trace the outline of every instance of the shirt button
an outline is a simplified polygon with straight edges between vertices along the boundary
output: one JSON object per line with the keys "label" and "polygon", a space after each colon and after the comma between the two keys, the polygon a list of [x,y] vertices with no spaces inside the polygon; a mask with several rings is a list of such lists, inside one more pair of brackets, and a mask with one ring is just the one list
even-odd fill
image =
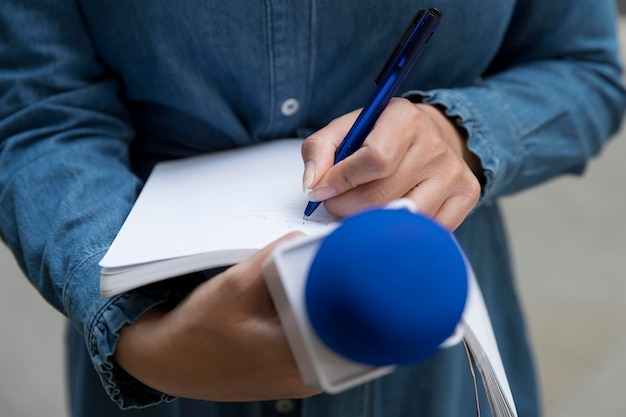
{"label": "shirt button", "polygon": [[294,401],[287,399],[283,399],[275,402],[275,408],[277,412],[283,414],[287,414],[293,411],[295,406]]}
{"label": "shirt button", "polygon": [[282,114],[287,117],[294,115],[299,109],[299,105],[300,105],[298,100],[294,98],[289,98],[282,103],[281,110]]}

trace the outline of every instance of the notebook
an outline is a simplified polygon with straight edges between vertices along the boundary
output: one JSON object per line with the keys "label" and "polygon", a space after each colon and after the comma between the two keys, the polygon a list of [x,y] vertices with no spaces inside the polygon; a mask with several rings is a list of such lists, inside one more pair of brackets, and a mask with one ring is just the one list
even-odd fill
{"label": "notebook", "polygon": [[307,234],[322,232],[336,219],[321,206],[306,221],[302,215],[309,198],[302,190],[303,165],[300,151],[302,139],[284,139],[246,147],[183,159],[163,162],[156,165],[118,234],[100,263],[101,268],[100,292],[107,297],[157,281],[197,271],[238,263],[276,239],[292,231],[300,231]]}

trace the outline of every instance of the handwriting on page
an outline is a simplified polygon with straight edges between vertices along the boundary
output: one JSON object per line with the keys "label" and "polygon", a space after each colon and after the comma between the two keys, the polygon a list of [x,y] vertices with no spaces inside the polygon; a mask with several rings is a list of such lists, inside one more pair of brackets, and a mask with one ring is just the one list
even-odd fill
{"label": "handwriting on page", "polygon": [[263,215],[260,214],[256,215],[249,215],[244,217],[248,219],[253,219],[260,222],[277,222],[285,224],[286,227],[295,229],[299,230],[303,227],[314,224],[327,227],[329,222],[323,220],[307,218],[306,219],[302,218],[298,219],[292,218],[281,218],[277,216]]}

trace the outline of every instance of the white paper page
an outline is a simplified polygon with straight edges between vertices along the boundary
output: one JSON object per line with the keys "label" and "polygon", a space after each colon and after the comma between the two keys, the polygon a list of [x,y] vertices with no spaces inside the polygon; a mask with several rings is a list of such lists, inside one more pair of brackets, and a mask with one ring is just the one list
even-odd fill
{"label": "white paper page", "polygon": [[[487,309],[478,284],[473,271],[468,268],[469,282],[467,304],[463,314],[463,320],[466,334],[465,338],[471,351],[476,359],[479,368],[489,367],[493,372],[485,371],[483,377],[488,385],[487,389],[497,389],[501,391],[495,397],[502,396],[507,403],[511,411],[509,415],[517,417],[516,407],[501,358]],[[502,415],[500,410],[492,410],[495,416]],[[493,385],[497,384],[498,388]]]}
{"label": "white paper page", "polygon": [[309,198],[302,190],[303,163],[300,154],[301,140],[289,139],[223,152],[158,164],[155,168],[113,245],[99,265],[106,267],[115,267],[191,255],[216,250],[259,249],[279,237],[294,230],[312,233],[322,230],[335,219],[321,205],[307,221],[303,220],[303,212]]}

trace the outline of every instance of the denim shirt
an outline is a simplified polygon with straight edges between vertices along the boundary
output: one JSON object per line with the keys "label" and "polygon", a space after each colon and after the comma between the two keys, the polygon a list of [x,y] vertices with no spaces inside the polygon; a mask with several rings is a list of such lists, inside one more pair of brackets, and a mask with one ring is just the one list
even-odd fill
{"label": "denim shirt", "polygon": [[[0,8],[0,232],[27,277],[49,303],[71,320],[69,370],[74,416],[153,415],[257,416],[261,415],[348,416],[463,416],[474,412],[472,382],[462,348],[447,349],[425,363],[401,369],[391,375],[338,395],[320,395],[303,401],[234,404],[176,400],[141,384],[112,362],[120,328],[159,303],[174,303],[211,273],[172,280],[108,299],[99,296],[99,262],[122,224],[154,162],[287,137],[304,137],[335,118],[364,104],[380,67],[416,9],[437,6],[444,14],[442,24],[403,87],[402,93],[411,100],[440,105],[468,131],[468,147],[481,159],[486,179],[480,203],[456,232],[476,272],[491,315],[520,416],[539,416],[539,403],[531,357],[512,274],[506,238],[496,199],[567,173],[579,174],[619,125],[626,103],[617,56],[614,1],[591,0],[485,0],[478,2],[454,0],[344,0],[188,1],[148,0],[2,0]],[[121,412],[118,408],[153,406],[149,409]]]}

